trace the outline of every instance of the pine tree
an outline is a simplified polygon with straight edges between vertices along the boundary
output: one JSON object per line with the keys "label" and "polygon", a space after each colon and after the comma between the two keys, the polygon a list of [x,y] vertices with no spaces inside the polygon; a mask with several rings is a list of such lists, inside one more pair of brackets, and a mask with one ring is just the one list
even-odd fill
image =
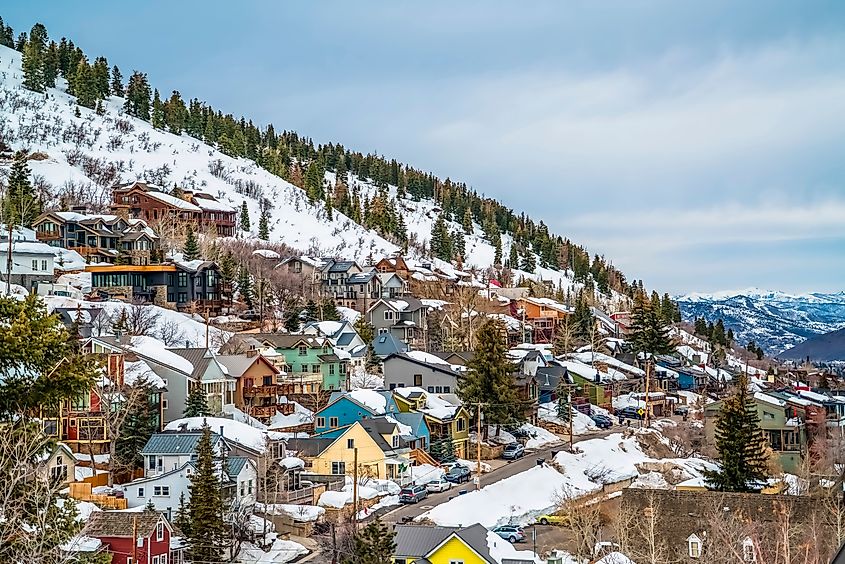
{"label": "pine tree", "polygon": [[74,93],[77,98],[77,103],[81,106],[94,109],[99,98],[96,81],[93,69],[84,58],[79,61],[73,82],[74,88]]}
{"label": "pine tree", "polygon": [[534,253],[529,249],[527,249],[523,256],[523,260],[520,266],[521,269],[529,273],[533,273],[536,269],[536,259]]}
{"label": "pine tree", "polygon": [[441,214],[433,225],[432,230],[431,237],[429,245],[432,256],[445,261],[451,261],[453,257],[453,250],[451,241],[449,231],[446,225],[445,215]]}
{"label": "pine tree", "polygon": [[253,306],[253,302],[252,281],[249,273],[245,266],[241,265],[238,271],[238,278],[237,285],[241,300],[251,309]]}
{"label": "pine tree", "polygon": [[160,98],[159,92],[156,88],[153,95],[151,119],[150,120],[153,127],[157,129],[163,129],[165,125],[164,112],[164,107]]}
{"label": "pine tree", "polygon": [[324,205],[326,213],[327,219],[332,222],[333,219],[333,205],[331,195],[328,193],[326,193]]}
{"label": "pine tree", "polygon": [[210,416],[211,414],[208,408],[206,394],[203,387],[199,382],[193,386],[188,395],[184,412],[184,417],[197,417]]}
{"label": "pine tree", "polygon": [[300,328],[300,324],[301,304],[297,298],[293,297],[289,297],[285,302],[283,316],[283,325],[288,332],[298,332]]}
{"label": "pine tree", "polygon": [[250,222],[249,211],[246,201],[244,200],[241,207],[240,218],[240,229],[243,231],[249,232],[251,226]]}
{"label": "pine tree", "polygon": [[519,256],[517,248],[515,244],[511,242],[509,251],[509,255],[508,264],[509,268],[514,269],[519,268]]}
{"label": "pine tree", "polygon": [[190,517],[185,499],[184,492],[180,493],[178,509],[175,515],[173,523],[190,539],[191,534]]}
{"label": "pine tree", "polygon": [[10,226],[19,226],[31,228],[33,221],[42,211],[42,204],[35,192],[30,179],[30,170],[27,163],[27,154],[23,150],[16,152],[8,180],[7,189],[3,202],[3,207],[5,222]]}
{"label": "pine tree", "polygon": [[[129,412],[123,421],[115,446],[117,466],[124,469],[130,469],[142,467],[143,457],[139,454],[153,433],[158,432],[158,415],[157,411],[158,405],[151,405],[150,401],[139,402],[131,403]],[[135,384],[144,388],[143,396],[149,398],[155,393],[155,389],[147,382]]]}
{"label": "pine tree", "polygon": [[192,226],[189,222],[186,229],[186,237],[183,249],[183,260],[188,261],[193,261],[200,258],[200,248]]}
{"label": "pine tree", "polygon": [[151,497],[150,499],[149,497],[147,504],[145,505],[144,512],[149,513],[154,513],[157,511],[154,504]]}
{"label": "pine tree", "polygon": [[473,218],[471,208],[467,207],[463,216],[462,226],[464,233],[468,235],[473,232]]}
{"label": "pine tree", "polygon": [[572,332],[576,340],[581,343],[588,343],[591,341],[595,327],[595,318],[585,296],[583,291],[578,293],[572,317]]}
{"label": "pine tree", "polygon": [[109,66],[106,57],[97,57],[91,67],[93,84],[96,92],[97,98],[101,100],[107,98],[110,94],[110,75]]}
{"label": "pine tree", "polygon": [[432,457],[440,463],[443,464],[454,462],[457,458],[455,454],[454,445],[450,437],[446,437],[438,440],[436,439],[431,442],[429,453]]}
{"label": "pine tree", "polygon": [[323,300],[322,307],[322,317],[321,315],[323,321],[340,321],[341,317],[340,313],[337,308],[336,304],[333,299],[328,298]]}
{"label": "pine tree", "polygon": [[258,231],[258,238],[269,242],[269,215],[266,210],[261,213],[259,220]]}
{"label": "pine tree", "polygon": [[713,343],[718,344],[723,346],[727,346],[727,337],[723,320],[720,317],[715,324],[711,333],[710,339]]}
{"label": "pine tree", "polygon": [[488,318],[477,331],[477,343],[474,356],[467,364],[468,369],[463,378],[459,379],[458,393],[465,405],[482,403],[482,410],[486,424],[508,424],[524,421],[524,406],[520,401],[514,382],[514,375],[515,368],[510,361],[504,336],[504,329],[498,321]]}
{"label": "pine tree", "polygon": [[749,392],[747,379],[743,374],[738,380],[735,392],[723,401],[716,425],[716,446],[719,453],[720,467],[717,471],[705,471],[704,474],[709,486],[719,491],[734,492],[752,492],[760,489],[760,482],[764,482],[769,476],[767,450],[767,441],[761,428],[755,401]]}
{"label": "pine tree", "polygon": [[150,120],[150,105],[151,91],[146,74],[134,71],[129,80],[126,90],[124,108],[129,115],[148,121]]}
{"label": "pine tree", "polygon": [[23,82],[23,86],[28,89],[37,92],[44,92],[45,84],[43,69],[43,46],[34,41],[28,41],[23,48],[22,63],[22,69],[24,78]]}
{"label": "pine tree", "polygon": [[122,81],[123,79],[122,75],[117,65],[114,65],[112,69],[111,78],[111,94],[118,97],[123,97],[125,93]]}
{"label": "pine tree", "polygon": [[395,534],[379,518],[369,523],[361,530],[354,535],[352,553],[344,557],[342,561],[343,564],[392,564],[393,556],[396,546],[394,540]]}
{"label": "pine tree", "polygon": [[644,294],[639,291],[635,297],[632,312],[632,322],[628,340],[634,352],[649,355],[670,354],[675,348],[668,331],[663,321],[650,300],[645,299]]}
{"label": "pine tree", "polygon": [[464,259],[466,256],[466,245],[463,231],[459,230],[454,230],[452,233],[453,251],[454,257]]}
{"label": "pine tree", "polygon": [[360,337],[365,343],[371,343],[375,336],[373,325],[368,322],[366,316],[360,315],[353,325],[353,327]]}
{"label": "pine tree", "polygon": [[188,560],[206,563],[223,562],[223,550],[226,530],[223,518],[223,501],[219,473],[215,466],[211,438],[211,430],[205,423],[202,428],[202,434],[196,448],[196,471],[192,473],[189,487],[191,495],[188,505],[189,527],[191,533],[188,539]]}
{"label": "pine tree", "polygon": [[238,272],[237,264],[231,252],[226,250],[223,254],[220,260],[220,272],[221,280],[223,284],[224,290],[229,296],[230,304],[232,300],[233,290]]}
{"label": "pine tree", "polygon": [[58,47],[55,41],[51,41],[42,58],[42,74],[45,87],[55,87],[57,78],[59,73],[59,54]]}

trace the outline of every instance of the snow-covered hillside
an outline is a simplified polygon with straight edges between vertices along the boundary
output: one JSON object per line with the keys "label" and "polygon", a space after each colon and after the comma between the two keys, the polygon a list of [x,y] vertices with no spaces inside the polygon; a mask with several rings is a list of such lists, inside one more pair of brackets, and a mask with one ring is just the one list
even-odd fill
{"label": "snow-covered hillside", "polygon": [[[264,197],[272,203],[270,227],[272,241],[279,241],[308,254],[336,256],[364,261],[368,256],[379,257],[398,250],[394,244],[335,210],[330,220],[321,205],[312,205],[302,190],[246,159],[230,157],[187,134],[177,135],[153,128],[151,124],[124,114],[122,98],[112,97],[104,101],[102,115],[77,105],[75,98],[65,93],[66,83],[61,79],[43,95],[22,88],[21,53],[0,45],[0,136],[15,149],[25,149],[36,155],[29,162],[36,183],[47,195],[49,204],[56,205],[63,195],[76,194],[104,211],[111,200],[110,188],[114,183],[141,180],[162,186],[164,191],[175,185],[212,194],[223,202],[236,206],[247,202],[254,231],[243,236],[256,236],[259,213],[259,199]],[[398,203],[409,234],[415,233],[418,241],[428,241],[439,210],[433,201],[403,199]],[[481,227],[474,224],[474,232],[466,237],[465,270],[486,268],[493,263],[494,249],[484,238]],[[557,287],[578,291],[570,273],[538,267],[533,274],[514,270],[514,275],[550,281]],[[362,196],[374,197],[378,189],[372,184],[350,175],[349,183],[360,188]],[[511,246],[511,236],[502,235],[503,256],[507,256]],[[451,266],[435,259],[434,265],[449,273]],[[334,182],[333,173],[326,173],[326,183]],[[459,224],[452,222],[449,228],[458,230]],[[614,295],[615,302],[625,301],[623,297]],[[391,195],[395,197],[397,188],[389,187]]]}
{"label": "snow-covered hillside", "polygon": [[683,318],[690,321],[699,316],[714,322],[720,318],[724,319],[725,325],[734,330],[737,342],[744,344],[752,340],[770,354],[777,354],[815,335],[826,333],[845,327],[845,292],[828,294],[814,293],[796,295],[752,288],[741,291],[706,294],[694,293],[677,297]]}

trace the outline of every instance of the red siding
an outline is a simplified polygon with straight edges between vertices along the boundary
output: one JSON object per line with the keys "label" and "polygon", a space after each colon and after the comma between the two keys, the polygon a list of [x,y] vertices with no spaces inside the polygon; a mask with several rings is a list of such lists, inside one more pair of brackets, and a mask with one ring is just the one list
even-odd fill
{"label": "red siding", "polygon": [[[135,548],[131,538],[118,537],[99,537],[102,543],[108,547],[108,551],[112,554],[112,564],[126,564],[128,557],[133,555],[133,549],[137,557],[133,564],[146,564],[151,561],[153,556],[169,555],[170,536],[170,532],[165,526],[164,533],[164,539],[161,541],[155,541],[155,532],[149,538],[144,538],[143,547],[139,547]],[[170,560],[168,556],[168,564]]]}

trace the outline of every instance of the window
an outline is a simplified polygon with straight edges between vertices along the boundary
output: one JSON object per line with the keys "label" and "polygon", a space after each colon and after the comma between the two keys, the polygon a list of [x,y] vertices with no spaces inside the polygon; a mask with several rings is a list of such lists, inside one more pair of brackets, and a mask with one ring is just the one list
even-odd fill
{"label": "window", "polygon": [[394,390],[396,388],[396,384],[395,383],[391,383],[389,386],[390,391],[391,390]]}
{"label": "window", "polygon": [[435,387],[433,386],[429,386],[428,385],[427,390],[430,393],[434,393],[435,389]]}
{"label": "window", "polygon": [[450,393],[450,386],[443,386],[443,393]]}
{"label": "window", "polygon": [[169,497],[170,493],[169,486],[154,486],[153,493],[154,496],[165,497]]}
{"label": "window", "polygon": [[160,560],[159,564],[167,564],[168,555],[167,554],[163,554],[159,556]]}
{"label": "window", "polygon": [[[378,334],[381,335],[387,334],[390,331],[386,328],[379,328],[378,330]],[[381,341],[379,342],[385,342],[383,341],[379,340]]]}
{"label": "window", "polygon": [[38,269],[38,261],[35,259],[33,259],[32,262],[32,268],[30,268],[34,271],[37,271]]}
{"label": "window", "polygon": [[466,419],[462,417],[456,420],[456,425],[457,431],[464,431],[466,428]]}
{"label": "window", "polygon": [[693,534],[687,538],[688,546],[688,553],[690,558],[700,558],[702,554],[702,541],[697,535]]}
{"label": "window", "polygon": [[393,312],[389,310],[386,310],[384,313],[384,319],[387,320],[393,320]]}
{"label": "window", "polygon": [[188,301],[187,298],[187,293],[183,292],[179,292],[181,293],[178,293],[178,303],[185,303]]}
{"label": "window", "polygon": [[158,522],[156,526],[156,541],[160,541],[164,540],[164,525],[162,522]]}
{"label": "window", "polygon": [[464,564],[464,561],[462,560],[450,560],[450,563],[448,564]]}
{"label": "window", "polygon": [[153,556],[152,559],[151,564],[160,564],[159,556],[157,555],[155,556]]}
{"label": "window", "polygon": [[42,260],[41,263],[41,270],[46,271],[48,270],[47,264],[47,260]]}
{"label": "window", "polygon": [[338,417],[330,417],[329,420],[329,427],[332,428],[338,427]]}
{"label": "window", "polygon": [[301,356],[306,356],[307,354],[307,346],[303,345],[300,345],[298,348],[298,355]]}
{"label": "window", "polygon": [[319,373],[321,372],[321,368],[319,364],[315,364],[313,365],[312,366],[312,373]]}
{"label": "window", "polygon": [[345,466],[345,462],[341,462],[335,461],[336,462],[332,462],[332,474],[344,474],[346,473]]}
{"label": "window", "polygon": [[56,464],[51,470],[51,478],[56,481],[64,482],[67,478],[68,472],[68,468],[63,459],[60,457],[56,459]]}
{"label": "window", "polygon": [[329,364],[328,369],[329,376],[330,375],[334,375],[335,373],[335,365],[333,364]]}
{"label": "window", "polygon": [[419,387],[423,386],[422,385],[422,374],[414,374],[413,378],[414,384],[414,386]]}
{"label": "window", "polygon": [[188,285],[188,274],[185,272],[178,272],[177,274],[178,286],[181,287],[187,287]]}
{"label": "window", "polygon": [[145,494],[145,491],[143,487],[139,487],[137,491],[137,495],[139,498],[143,498]]}
{"label": "window", "polygon": [[746,537],[743,542],[743,561],[749,563],[756,563],[756,557],[754,543],[750,537]]}
{"label": "window", "polygon": [[248,492],[247,490],[248,495],[251,495],[253,492],[253,481],[250,479],[248,482]]}
{"label": "window", "polygon": [[347,439],[347,448],[349,449],[353,449],[354,447],[354,439]]}
{"label": "window", "polygon": [[394,449],[399,447],[399,437],[398,435],[394,435],[392,438],[392,445]]}
{"label": "window", "polygon": [[126,564],[134,564],[134,561],[132,557],[127,557],[126,560]]}
{"label": "window", "polygon": [[242,482],[244,481],[240,482],[240,495],[242,498],[245,494],[246,482]]}
{"label": "window", "polygon": [[168,400],[164,399],[163,401],[162,399],[162,408],[163,410],[167,410],[168,408]]}
{"label": "window", "polygon": [[763,411],[763,419],[766,420],[773,420],[775,419],[775,415],[772,413],[765,411]]}
{"label": "window", "polygon": [[317,417],[317,419],[316,426],[319,428],[325,427],[325,417]]}

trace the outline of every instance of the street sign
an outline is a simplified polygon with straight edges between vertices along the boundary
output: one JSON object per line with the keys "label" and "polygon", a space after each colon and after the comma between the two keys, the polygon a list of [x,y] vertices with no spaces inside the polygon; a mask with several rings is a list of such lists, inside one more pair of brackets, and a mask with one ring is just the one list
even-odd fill
{"label": "street sign", "polygon": [[640,408],[637,410],[637,414],[642,417],[645,414],[645,410],[642,408]]}

